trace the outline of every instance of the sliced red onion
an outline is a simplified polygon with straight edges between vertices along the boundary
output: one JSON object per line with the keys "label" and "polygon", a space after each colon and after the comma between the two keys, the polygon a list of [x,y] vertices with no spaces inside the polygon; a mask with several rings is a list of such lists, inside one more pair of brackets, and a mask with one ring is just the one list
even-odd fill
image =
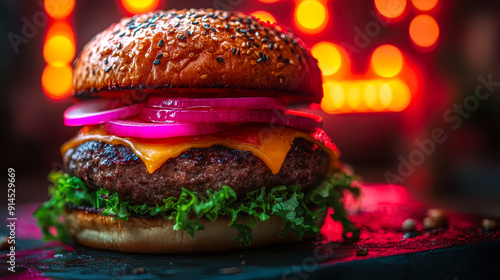
{"label": "sliced red onion", "polygon": [[222,130],[224,128],[219,125],[211,124],[179,123],[148,123],[137,120],[113,120],[105,123],[105,129],[110,133],[118,136],[127,137],[149,138],[151,139],[198,135],[214,133]]}
{"label": "sliced red onion", "polygon": [[83,101],[69,107],[64,113],[64,124],[68,126],[75,126],[90,125],[106,123],[107,121],[130,117],[139,114],[144,104],[139,103],[114,109],[110,109],[115,102],[114,100],[108,99],[100,99],[98,100]]}
{"label": "sliced red onion", "polygon": [[252,97],[230,98],[173,98],[153,97],[148,100],[147,105],[148,107],[157,108],[176,108],[180,109],[201,108],[210,108],[219,109],[223,108],[238,109],[256,109],[260,110],[267,109],[282,109],[286,106],[283,102],[276,98],[264,97]]}
{"label": "sliced red onion", "polygon": [[276,124],[285,125],[303,130],[310,131],[317,127],[321,126],[322,120],[319,116],[291,110],[211,110],[197,110],[167,109],[157,109],[145,108],[142,113],[142,118],[147,121],[157,123],[203,123],[207,124],[220,123],[246,123],[251,122]]}

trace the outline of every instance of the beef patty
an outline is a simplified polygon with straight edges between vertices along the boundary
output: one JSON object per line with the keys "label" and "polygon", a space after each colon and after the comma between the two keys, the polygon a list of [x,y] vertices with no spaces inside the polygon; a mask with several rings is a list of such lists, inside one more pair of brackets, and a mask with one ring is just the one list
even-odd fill
{"label": "beef patty", "polygon": [[209,148],[192,148],[184,152],[178,157],[169,159],[158,169],[154,173],[149,173],[141,159],[137,157],[130,147],[121,145],[113,145],[97,141],[89,141],[67,151],[62,158],[67,172],[82,179],[90,189],[96,190],[103,188],[113,193],[117,192],[121,200],[137,203],[155,204],[170,196],[179,197],[183,188],[198,192],[205,193],[207,189],[217,189],[221,186],[226,185],[232,187],[237,193],[240,198],[250,191],[265,187],[301,185],[302,191],[319,183],[328,173],[329,157],[327,153],[316,145],[301,138],[297,138],[293,142],[279,173],[274,175],[264,162],[250,152],[231,149],[222,145],[215,145]]}

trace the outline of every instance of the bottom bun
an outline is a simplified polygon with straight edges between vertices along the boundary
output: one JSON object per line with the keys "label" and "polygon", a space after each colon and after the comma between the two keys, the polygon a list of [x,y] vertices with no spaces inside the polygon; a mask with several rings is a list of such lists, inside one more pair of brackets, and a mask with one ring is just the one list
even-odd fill
{"label": "bottom bun", "polygon": [[[103,216],[97,213],[89,213],[82,210],[71,210],[64,213],[67,229],[71,236],[79,243],[86,246],[100,249],[115,250],[126,252],[145,253],[181,253],[204,252],[216,252],[244,248],[234,239],[239,231],[228,226],[229,218],[219,216],[215,222],[205,219],[200,219],[201,223],[205,225],[205,229],[195,232],[194,236],[189,235],[186,231],[173,229],[173,222],[159,217],[150,218],[130,217],[128,221],[116,220],[111,216]],[[280,217],[273,216],[267,221],[256,221],[253,230],[253,243],[248,247],[257,247],[272,244],[297,241],[295,234],[291,232],[282,237],[278,237],[284,225]],[[316,223],[319,228],[324,222],[326,215],[326,211],[320,214]],[[248,220],[243,220],[242,223],[248,224]]]}

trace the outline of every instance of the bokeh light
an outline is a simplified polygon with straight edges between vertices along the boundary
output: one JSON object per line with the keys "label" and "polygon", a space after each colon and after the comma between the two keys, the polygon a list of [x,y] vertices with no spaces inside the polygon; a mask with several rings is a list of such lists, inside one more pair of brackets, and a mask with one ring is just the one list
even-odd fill
{"label": "bokeh light", "polygon": [[74,8],[75,0],[44,0],[44,7],[49,16],[56,19],[61,19],[66,17],[71,14]]}
{"label": "bokeh light", "polygon": [[327,9],[323,3],[319,1],[315,0],[306,0],[300,2],[297,6],[295,12],[295,23],[299,29],[303,32],[307,34],[313,34],[317,33],[321,31],[326,27],[329,15]]}
{"label": "bokeh light", "polygon": [[409,31],[410,37],[413,43],[420,47],[425,48],[431,47],[431,46],[435,45],[439,37],[439,27],[437,23],[434,18],[428,15],[423,14],[417,16],[412,20],[410,24]]}
{"label": "bokeh light", "polygon": [[332,75],[338,72],[341,68],[345,68],[349,67],[348,58],[344,53],[343,49],[339,46],[335,44],[328,42],[320,42],[312,47],[311,51],[313,56],[318,60],[320,69],[321,69],[324,76]]}
{"label": "bokeh light", "polygon": [[261,21],[266,22],[268,22],[268,20],[271,24],[276,23],[276,20],[274,16],[268,12],[264,11],[256,11],[250,14]]}
{"label": "bokeh light", "polygon": [[384,17],[392,19],[397,18],[401,16],[405,10],[407,5],[406,0],[375,0],[374,2],[376,10]]}
{"label": "bokeh light", "polygon": [[274,3],[280,1],[278,0],[258,0],[259,2],[266,3]]}
{"label": "bokeh light", "polygon": [[411,0],[413,5],[419,10],[422,11],[428,11],[432,9],[437,5],[438,1],[439,0]]}
{"label": "bokeh light", "polygon": [[157,8],[159,3],[159,0],[121,0],[122,3],[124,7],[128,12],[132,14],[136,14],[148,12],[153,10]]}
{"label": "bokeh light", "polygon": [[392,45],[386,44],[378,47],[373,53],[371,59],[371,66],[374,72],[378,75],[384,77],[392,77],[396,75],[401,71],[403,64],[403,57],[399,49]]}
{"label": "bokeh light", "polygon": [[52,37],[48,37],[44,45],[43,54],[45,59],[47,63],[56,66],[60,66],[68,64],[72,61],[75,54],[75,46],[73,41],[69,38],[63,35],[57,35]]}
{"label": "bokeh light", "polygon": [[72,79],[72,68],[68,65],[57,66],[51,65],[46,65],[42,75],[42,86],[45,93],[48,98],[55,100],[59,100],[68,97],[70,94]]}
{"label": "bokeh light", "polygon": [[398,78],[391,78],[387,79],[348,80],[346,81],[328,80],[323,84],[324,96],[320,107],[327,113],[369,112],[398,112],[404,110],[409,106],[411,99],[411,93],[409,88],[405,82]]}

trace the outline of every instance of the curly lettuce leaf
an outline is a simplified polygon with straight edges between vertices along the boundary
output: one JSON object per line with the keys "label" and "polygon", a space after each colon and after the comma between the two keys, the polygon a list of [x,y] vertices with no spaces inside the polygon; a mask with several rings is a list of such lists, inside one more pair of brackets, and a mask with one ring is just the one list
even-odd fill
{"label": "curly lettuce leaf", "polygon": [[[319,214],[329,208],[333,208],[332,218],[342,223],[344,229],[343,236],[356,240],[359,236],[359,231],[348,218],[342,202],[345,190],[359,196],[359,188],[353,187],[354,177],[341,172],[335,172],[316,187],[302,192],[299,186],[281,186],[268,189],[264,187],[248,193],[245,197],[238,197],[235,191],[229,186],[223,186],[216,190],[209,190],[204,194],[182,189],[180,197],[169,197],[163,200],[162,204],[151,205],[145,204],[134,204],[120,199],[117,193],[111,194],[103,188],[96,192],[90,191],[82,180],[78,178],[62,172],[52,172],[49,176],[49,180],[52,184],[49,190],[51,196],[50,200],[42,204],[34,214],[46,239],[68,240],[69,236],[65,230],[61,216],[64,209],[68,204],[99,208],[102,215],[111,215],[116,219],[127,220],[134,215],[142,215],[159,216],[173,221],[175,230],[184,230],[193,236],[197,230],[204,230],[204,225],[200,222],[200,218],[204,218],[214,221],[220,216],[230,217],[229,226],[238,230],[238,234],[235,239],[247,247],[252,241],[252,229],[257,221],[266,221],[272,216],[276,216],[282,219],[284,226],[281,232],[281,236],[293,231],[299,240],[305,235],[314,235],[319,233],[319,228],[314,224],[318,219]],[[50,228],[55,228],[57,234],[52,233]],[[311,211],[311,205],[317,205]]]}

